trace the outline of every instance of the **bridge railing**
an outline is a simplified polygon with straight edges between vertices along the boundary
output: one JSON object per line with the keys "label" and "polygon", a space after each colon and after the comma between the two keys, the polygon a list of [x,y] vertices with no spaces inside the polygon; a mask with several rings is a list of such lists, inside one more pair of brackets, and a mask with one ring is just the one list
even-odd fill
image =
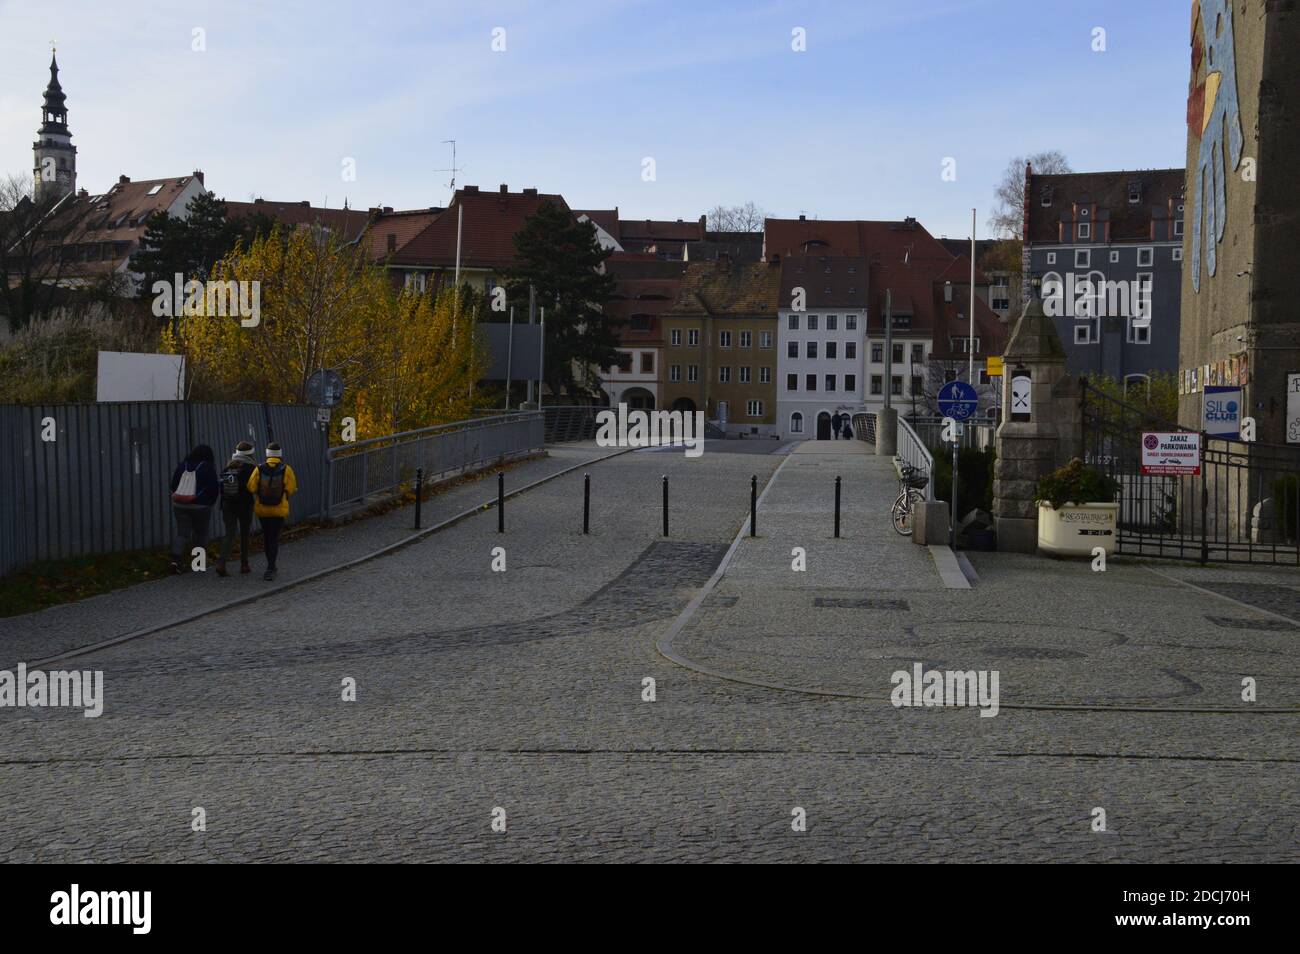
{"label": "bridge railing", "polygon": [[924,472],[929,479],[925,487],[926,501],[934,501],[934,458],[913,427],[901,414],[897,420],[896,454],[900,460]]}

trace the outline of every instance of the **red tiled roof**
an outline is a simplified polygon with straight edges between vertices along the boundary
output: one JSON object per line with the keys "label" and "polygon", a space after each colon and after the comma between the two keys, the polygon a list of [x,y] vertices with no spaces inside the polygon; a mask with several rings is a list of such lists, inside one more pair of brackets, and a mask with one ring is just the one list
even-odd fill
{"label": "red tiled roof", "polygon": [[[443,209],[427,209],[400,211],[385,209],[373,221],[365,240],[371,256],[378,261],[402,251],[409,242],[421,233],[440,216],[446,213]],[[394,237],[390,248],[389,235]]]}
{"label": "red tiled roof", "polygon": [[293,227],[319,225],[342,237],[346,241],[352,241],[362,233],[373,212],[356,209],[333,209],[313,207],[306,201],[294,202],[284,202],[260,199],[251,202],[225,201],[228,218],[243,218],[263,214],[277,222]]}
{"label": "red tiled roof", "polygon": [[457,191],[447,209],[407,242],[399,247],[392,259],[392,264],[451,268],[456,262],[458,219],[458,207],[464,210],[461,224],[461,266],[467,268],[505,268],[515,263],[514,236],[544,201],[550,201],[569,212],[569,207],[561,195],[538,194],[534,189],[523,192],[484,192],[471,185]]}
{"label": "red tiled roof", "polygon": [[686,221],[679,219],[674,221],[664,220],[643,220],[619,219],[620,242],[635,244],[702,241],[705,237],[705,217],[701,216],[699,220]]}
{"label": "red tiled roof", "polygon": [[805,292],[806,309],[841,308],[865,308],[867,304],[869,273],[866,259],[859,257],[829,256],[789,256],[781,259],[781,283],[780,304],[784,309],[792,306],[794,288],[803,288]]}
{"label": "red tiled roof", "polygon": [[[1180,204],[1185,188],[1185,169],[1180,169],[1147,170],[1037,175],[1030,176],[1028,236],[1029,243],[1052,244],[1061,242],[1061,223],[1065,217],[1073,218],[1075,206],[1095,204],[1098,208],[1096,221],[1109,223],[1111,242],[1149,241],[1152,218],[1169,219],[1171,205]],[[1137,203],[1129,203],[1129,183],[1141,184],[1141,200]],[[1043,205],[1044,198],[1051,200],[1048,206]]]}
{"label": "red tiled roof", "polygon": [[620,230],[617,206],[611,210],[573,210],[575,216],[586,216],[617,241],[620,239]]}

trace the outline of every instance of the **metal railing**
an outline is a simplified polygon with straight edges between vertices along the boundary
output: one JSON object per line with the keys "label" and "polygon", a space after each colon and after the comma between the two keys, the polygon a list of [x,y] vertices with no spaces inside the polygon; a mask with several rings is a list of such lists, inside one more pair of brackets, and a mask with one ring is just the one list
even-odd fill
{"label": "metal railing", "polygon": [[901,414],[897,419],[897,432],[896,455],[903,462],[924,472],[929,479],[925,488],[927,502],[935,501],[934,484],[934,460],[931,453],[908,421]]}
{"label": "metal railing", "polygon": [[852,426],[855,437],[874,446],[876,442],[877,414],[870,412],[857,412],[852,415]]}
{"label": "metal railing", "polygon": [[491,463],[504,463],[541,450],[545,442],[543,413],[534,411],[498,415],[404,432],[330,448],[328,453],[326,487],[321,513],[323,520],[364,506],[378,496],[392,494],[414,479],[417,469],[422,470],[425,483],[432,483],[462,474]]}
{"label": "metal railing", "polygon": [[[964,421],[960,445],[963,448],[985,449],[995,442],[996,424],[986,418]],[[909,423],[927,447],[940,448],[951,445],[942,438],[944,418],[938,417],[930,417],[914,416],[909,419]]]}
{"label": "metal railing", "polygon": [[594,439],[596,431],[596,414],[606,408],[587,405],[559,405],[543,407],[541,412],[544,416],[544,437],[546,443],[562,443]]}

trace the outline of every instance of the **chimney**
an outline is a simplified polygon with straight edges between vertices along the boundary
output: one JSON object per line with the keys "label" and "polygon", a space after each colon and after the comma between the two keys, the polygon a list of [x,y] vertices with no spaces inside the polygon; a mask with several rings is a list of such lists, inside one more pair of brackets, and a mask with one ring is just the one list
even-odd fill
{"label": "chimney", "polygon": [[499,188],[499,192],[504,195],[508,193],[508,184],[502,183]]}
{"label": "chimney", "polygon": [[806,221],[806,215],[804,214],[800,214],[799,217],[799,221]]}
{"label": "chimney", "polygon": [[383,209],[383,214],[392,214],[393,210],[393,207],[389,207],[385,206]]}
{"label": "chimney", "polygon": [[538,192],[537,188],[534,187],[530,188],[525,188],[522,193],[527,196],[537,196]]}
{"label": "chimney", "polygon": [[194,178],[198,180],[201,185],[205,185],[205,180],[203,171],[195,169],[193,173]]}
{"label": "chimney", "polygon": [[131,183],[130,177],[124,175],[120,175],[119,180],[119,184],[123,185]]}
{"label": "chimney", "polygon": [[309,208],[310,206],[308,200],[302,200],[298,203],[300,207]]}
{"label": "chimney", "polygon": [[463,187],[463,192],[468,193],[478,193],[480,188],[476,185],[467,185]]}

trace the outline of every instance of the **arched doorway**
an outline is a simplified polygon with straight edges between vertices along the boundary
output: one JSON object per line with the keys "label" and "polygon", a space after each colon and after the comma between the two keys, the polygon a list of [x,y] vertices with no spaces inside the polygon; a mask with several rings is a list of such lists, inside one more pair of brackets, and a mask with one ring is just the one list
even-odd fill
{"label": "arched doorway", "polygon": [[687,397],[679,397],[672,404],[671,410],[675,412],[695,413],[697,409],[695,402],[691,399]]}
{"label": "arched doorway", "polygon": [[653,410],[655,406],[655,397],[648,389],[637,387],[633,387],[625,390],[620,397],[620,403],[625,403],[630,410]]}
{"label": "arched doorway", "polygon": [[828,440],[832,439],[831,426],[831,416],[829,412],[823,411],[817,415],[817,440]]}

